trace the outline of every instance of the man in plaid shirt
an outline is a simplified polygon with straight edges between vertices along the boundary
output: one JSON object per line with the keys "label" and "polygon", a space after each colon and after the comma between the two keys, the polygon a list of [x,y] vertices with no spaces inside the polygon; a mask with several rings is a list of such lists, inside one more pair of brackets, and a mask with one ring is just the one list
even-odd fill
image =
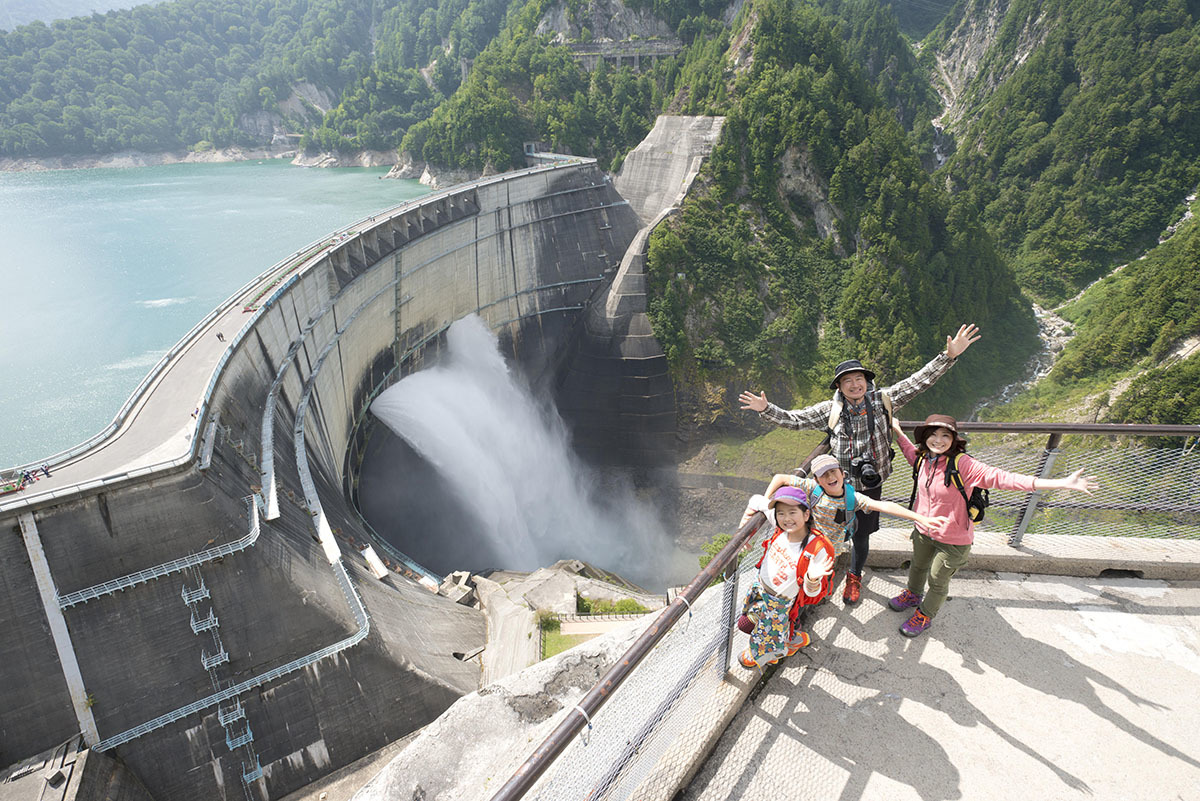
{"label": "man in plaid shirt", "polygon": [[[956,335],[947,337],[945,350],[908,378],[880,391],[874,384],[875,375],[854,358],[837,366],[830,388],[835,390],[834,398],[802,409],[784,410],[767,400],[765,393],[742,392],[739,398],[743,409],[756,411],[765,419],[791,429],[827,430],[830,435],[830,449],[856,490],[878,501],[882,493],[882,484],[892,472],[891,426],[890,409],[901,407],[934,383],[979,336],[977,327],[972,324],[961,325]],[[879,529],[878,514],[856,511],[856,527],[853,537],[853,563],[847,578],[843,598],[846,603],[856,603],[860,599],[861,577],[869,551],[869,535]],[[850,463],[857,457],[870,457],[880,477],[876,486],[858,486]]]}

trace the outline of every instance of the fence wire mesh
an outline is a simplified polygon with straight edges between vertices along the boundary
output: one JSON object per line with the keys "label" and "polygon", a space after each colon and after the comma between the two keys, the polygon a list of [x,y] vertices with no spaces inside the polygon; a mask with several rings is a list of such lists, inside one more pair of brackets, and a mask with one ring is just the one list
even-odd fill
{"label": "fence wire mesh", "polygon": [[590,724],[556,760],[550,773],[525,797],[542,801],[585,799],[589,801],[662,798],[670,799],[674,791],[671,757],[696,753],[704,734],[698,722],[720,714],[716,697],[733,659],[748,644],[748,637],[734,627],[735,615],[752,578],[765,525],[751,538],[754,545],[740,563],[732,579],[710,587],[643,660],[593,718]]}
{"label": "fence wire mesh", "polygon": [[[1013,472],[1037,476],[1046,463],[1045,478],[1059,478],[1079,469],[1096,478],[1100,488],[1092,495],[1061,490],[1033,495],[1017,491],[991,490],[991,504],[984,520],[976,526],[977,533],[1026,534],[1141,537],[1200,540],[1200,449],[1196,440],[1186,441],[1183,437],[1146,439],[1133,437],[1065,436],[1059,446],[1048,453],[1046,434],[1009,434],[971,433],[969,439],[968,453],[985,463]],[[907,505],[913,486],[911,469],[899,454],[884,489],[884,498]],[[1034,509],[1025,528],[1017,532],[1027,505]]]}
{"label": "fence wire mesh", "polygon": [[[688,615],[673,625],[594,714],[586,729],[561,751],[532,790],[521,798],[558,801],[562,799],[668,801],[673,798],[686,756],[702,750],[711,733],[703,723],[722,713],[721,693],[727,671],[748,640],[733,624],[752,576],[765,526],[750,539],[752,546],[728,582],[710,587],[693,603]],[[969,434],[969,452],[982,462],[1008,471],[1045,478],[1058,478],[1080,469],[1097,480],[1100,489],[1092,495],[1065,491],[1029,493],[993,489],[986,520],[976,526],[979,535],[1018,544],[1024,535],[1060,535],[1072,548],[1093,537],[1146,537],[1200,541],[1200,438],[1179,436],[1115,436],[1086,433],[995,433],[988,431]],[[913,484],[911,468],[898,455],[894,472],[884,486],[883,498],[907,505]]]}

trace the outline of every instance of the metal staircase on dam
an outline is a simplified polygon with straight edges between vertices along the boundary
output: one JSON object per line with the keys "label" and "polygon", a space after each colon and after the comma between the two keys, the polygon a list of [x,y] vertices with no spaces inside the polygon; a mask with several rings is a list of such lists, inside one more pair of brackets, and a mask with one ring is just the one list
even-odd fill
{"label": "metal staircase on dam", "polygon": [[[364,605],[340,558],[330,557],[335,577],[359,628],[347,637],[236,684],[230,679],[231,663],[239,654],[231,654],[222,635],[222,616],[227,627],[231,624],[230,610],[219,616],[213,603],[212,592],[200,572],[200,566],[255,546],[260,536],[268,482],[263,481],[263,496],[247,498],[249,530],[238,539],[71,592],[59,593],[55,589],[46,605],[64,610],[123,592],[180,573],[185,577],[178,591],[180,600],[188,609],[188,628],[204,642],[197,644],[198,657],[213,689],[212,694],[95,743],[96,751],[106,751],[209,709],[224,730],[227,747],[241,759],[243,782],[250,783],[263,778],[263,768],[255,747],[255,735],[240,696],[253,688],[260,687],[360,643],[369,633],[370,623]],[[361,231],[328,256],[333,270],[352,278],[405,243],[479,212],[474,191],[468,191],[399,213],[378,231]],[[560,280],[510,287],[516,314],[532,317],[542,313],[580,310],[584,307],[574,301],[589,294],[578,289],[604,282],[604,276],[578,278],[570,273]],[[514,221],[511,213],[506,224],[499,227],[496,236],[503,237],[526,226],[546,224],[551,217],[569,220],[575,215],[601,215],[614,206],[602,180],[585,186],[572,186],[545,208],[545,213]],[[209,468],[213,447],[219,443],[218,431],[225,435],[226,451],[231,447],[252,467],[264,472],[270,464],[266,458],[269,449],[259,454],[247,453],[246,443],[254,442],[254,432],[235,448],[228,429],[208,413],[228,358],[226,354],[214,372],[201,407],[206,410],[200,417],[208,433],[196,440],[202,443],[200,469]],[[325,546],[329,546],[322,524],[325,520],[311,477],[301,481],[305,507],[314,510],[312,522]],[[421,304],[422,298],[413,299],[411,285],[401,290],[398,282],[381,290],[399,294],[397,308],[408,312]],[[302,269],[286,277],[254,313],[264,312],[301,277]],[[338,337],[355,322],[358,310],[345,316],[339,308],[333,327]],[[584,249],[607,269],[612,247],[597,247],[591,241]],[[335,342],[319,341],[324,348],[305,355],[318,357],[316,366],[338,347]],[[306,399],[314,383],[311,360],[300,382]],[[292,441],[302,446],[296,468],[303,478],[308,463],[303,459],[303,428]],[[242,332],[231,344],[229,352],[233,352],[246,334]],[[299,325],[314,308],[309,308],[296,320]],[[493,305],[511,298],[488,299],[483,301]],[[601,203],[596,202],[587,192],[599,192]],[[614,227],[606,221],[599,229],[608,232]],[[303,419],[304,404],[297,407],[297,417]],[[276,363],[286,370],[291,358]],[[267,736],[260,722],[259,738]],[[262,429],[268,443],[270,427]],[[407,269],[416,270],[422,265],[410,264]],[[623,201],[618,210],[627,215]],[[136,604],[141,596],[135,593],[132,602]],[[326,554],[338,552],[335,544]],[[300,360],[298,349],[290,353]],[[566,202],[572,195],[580,200]],[[532,297],[541,291],[546,297]],[[617,219],[603,215],[602,220]]]}
{"label": "metal staircase on dam", "polygon": [[[193,566],[188,570],[195,583],[191,588],[185,583],[181,590],[181,597],[190,610],[190,628],[196,636],[208,632],[215,653],[210,654],[207,649],[201,650],[201,662],[208,674],[214,690],[219,690],[230,683],[217,673],[218,666],[229,663],[230,657],[219,635],[219,620],[211,604],[211,595],[197,566]],[[262,766],[253,745],[254,739],[253,732],[240,698],[235,696],[228,702],[218,705],[217,718],[225,733],[225,742],[231,754],[241,750],[242,780],[247,785],[263,777]],[[198,605],[205,600],[210,600],[207,615],[203,616]]]}

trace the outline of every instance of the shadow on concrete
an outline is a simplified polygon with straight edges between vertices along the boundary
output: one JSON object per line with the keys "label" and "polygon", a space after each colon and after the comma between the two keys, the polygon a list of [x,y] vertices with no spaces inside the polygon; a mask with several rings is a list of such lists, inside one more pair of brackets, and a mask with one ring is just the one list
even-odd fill
{"label": "shadow on concrete", "polygon": [[[1006,761],[1018,753],[1049,770],[1062,785],[1056,790],[1051,779],[1037,789],[1047,797],[1095,795],[1095,778],[1064,769],[1052,755],[1082,745],[1064,742],[1078,726],[1060,718],[1037,719],[1047,736],[1031,738],[1028,726],[1013,730],[1011,722],[1045,695],[1076,705],[1179,764],[1200,768],[1200,762],[1126,717],[1100,695],[1110,692],[1147,711],[1171,713],[1170,707],[1144,697],[1061,649],[1019,631],[1004,615],[1005,608],[1032,610],[1051,616],[1037,620],[1054,622],[1056,614],[1079,615],[1080,599],[998,598],[966,593],[947,602],[933,629],[911,641],[896,630],[906,615],[886,609],[887,599],[902,588],[903,574],[875,575],[859,609],[844,610],[840,598],[821,606],[811,627],[816,643],[770,671],[762,693],[733,720],[713,755],[681,798],[729,801],[780,791],[848,801],[876,796],[889,781],[909,786],[921,799],[962,799],[969,791],[960,744],[941,741],[938,734],[956,729],[935,723],[939,713],[961,728],[980,728],[986,765],[970,767],[977,782],[981,771],[1004,781]],[[1196,611],[1169,604],[1147,603],[1119,594],[1108,581],[1103,587],[1074,587],[1095,594],[1095,601],[1083,600],[1083,609],[1097,614],[1186,615]],[[985,698],[969,680],[971,676],[1001,675]],[[997,709],[1013,710],[1003,726],[994,716]],[[1032,692],[1014,692],[1010,680]],[[1104,749],[1101,742],[1081,746]]]}

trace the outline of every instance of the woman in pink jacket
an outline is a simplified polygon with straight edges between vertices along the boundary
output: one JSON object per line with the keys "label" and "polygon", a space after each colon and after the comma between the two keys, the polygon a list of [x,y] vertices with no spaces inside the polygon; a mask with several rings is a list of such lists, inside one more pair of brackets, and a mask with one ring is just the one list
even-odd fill
{"label": "woman in pink jacket", "polygon": [[1092,476],[1084,477],[1081,470],[1061,479],[1046,479],[1008,472],[985,464],[965,453],[965,441],[957,434],[957,422],[952,416],[934,414],[915,430],[916,447],[901,431],[898,422],[892,421],[897,440],[910,466],[920,460],[913,511],[928,517],[946,517],[950,521],[940,528],[924,530],[918,524],[912,533],[913,551],[906,589],[888,602],[895,611],[913,610],[912,615],[899,627],[902,634],[914,638],[927,629],[947,597],[950,579],[967,561],[973,543],[974,523],[969,517],[964,493],[951,481],[948,470],[957,454],[962,453],[957,465],[967,498],[975,488],[1015,490],[1029,492],[1037,490],[1066,489],[1090,493],[1098,487]]}

